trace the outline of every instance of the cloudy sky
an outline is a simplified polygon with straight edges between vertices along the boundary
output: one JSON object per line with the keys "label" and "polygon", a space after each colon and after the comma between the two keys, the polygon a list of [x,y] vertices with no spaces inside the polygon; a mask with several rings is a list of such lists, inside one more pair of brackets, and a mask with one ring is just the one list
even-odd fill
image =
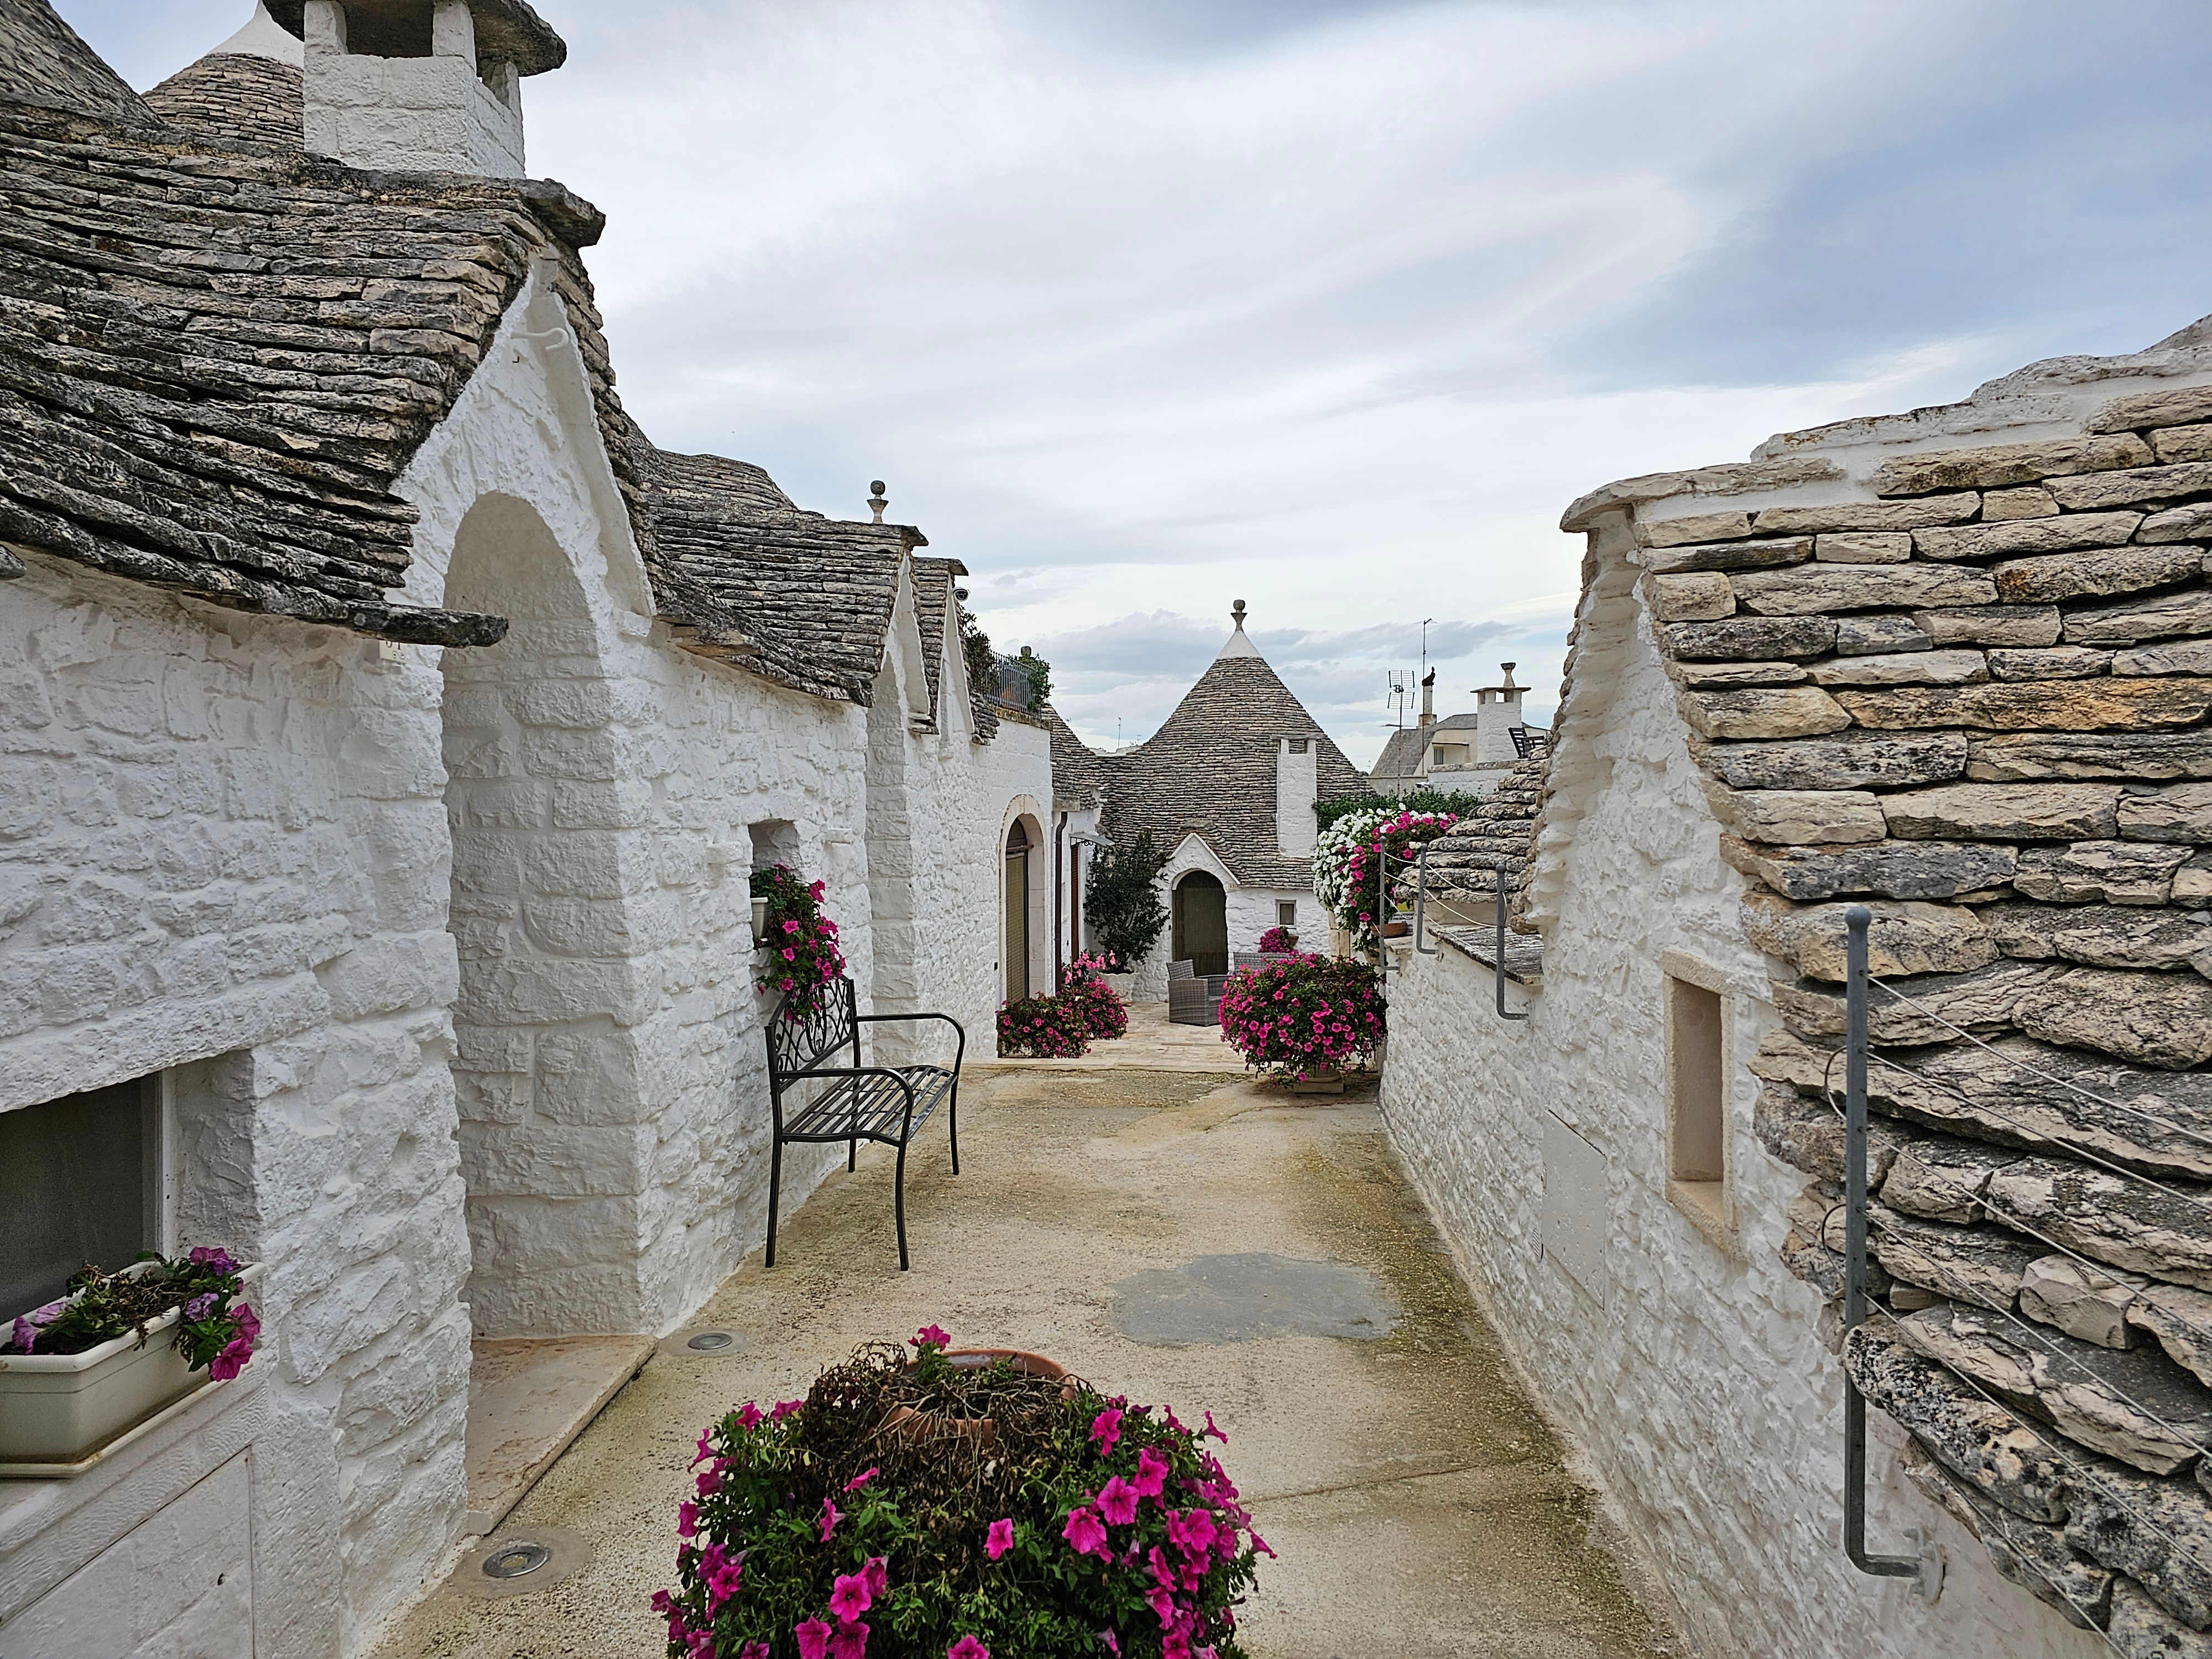
{"label": "cloudy sky", "polygon": [[[971,567],[974,604],[1003,647],[1030,642],[1056,664],[1057,702],[1091,737],[1146,736],[1224,638],[1231,599],[1249,601],[1255,642],[1358,761],[1384,738],[1386,671],[1414,666],[1425,617],[1444,713],[1515,659],[1540,719],[1556,686],[1580,543],[1555,529],[1565,502],[1613,477],[1741,457],[1771,431],[1950,398],[2036,356],[2138,349],[2212,308],[2205,264],[2212,47],[2200,0],[536,0],[572,44],[568,67],[525,84],[532,167],[596,201],[612,222],[591,257],[627,402],[663,447],[726,452],[764,464],[804,506],[860,517],[868,480],[888,480],[893,515]],[[58,9],[137,86],[150,85],[236,27],[247,0],[58,0]]]}

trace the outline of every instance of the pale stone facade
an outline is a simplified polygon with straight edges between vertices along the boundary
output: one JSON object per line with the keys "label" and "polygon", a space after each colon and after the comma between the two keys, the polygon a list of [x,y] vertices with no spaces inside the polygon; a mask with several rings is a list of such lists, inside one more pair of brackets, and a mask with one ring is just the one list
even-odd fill
{"label": "pale stone facade", "polygon": [[[968,683],[955,604],[919,605],[919,533],[798,514],[764,478],[724,462],[738,495],[672,483],[617,412],[579,262],[521,204],[538,199],[566,226],[591,218],[572,198],[530,185],[493,221],[515,243],[439,253],[440,307],[380,349],[401,355],[448,328],[450,380],[418,368],[410,410],[436,405],[367,510],[405,531],[392,597],[331,596],[303,557],[246,568],[290,573],[248,589],[220,565],[160,564],[7,501],[0,594],[0,1112],[28,1109],[105,1085],[158,1079],[167,1162],[156,1243],[223,1244],[266,1264],[264,1347],[246,1373],[80,1479],[0,1484],[0,1630],[38,1632],[41,1659],[196,1652],[323,1659],[356,1650],[444,1571],[465,1523],[464,1458],[471,1336],[668,1331],[763,1242],[769,1122],[748,877],[771,859],[823,880],[864,1008],[943,1008],[967,1024],[971,1060],[990,1053],[1004,829],[1017,811],[1048,817],[1054,787],[1048,732],[1016,717],[997,722]],[[72,110],[0,105],[27,149],[65,171],[85,131],[161,162],[191,144],[171,128],[98,125],[131,96],[76,42]],[[647,534],[738,561],[785,537],[807,550],[775,617],[715,610],[714,589],[672,587]],[[260,201],[284,201],[293,161],[232,155],[204,151]],[[827,1150],[785,1160],[787,1216],[836,1160]],[[101,438],[97,427],[25,458],[63,473]],[[362,277],[322,276],[388,323],[404,287],[362,301]],[[373,238],[377,191],[478,188],[385,177],[362,193]],[[174,303],[240,314],[186,284]],[[199,510],[155,496],[147,518]]]}
{"label": "pale stone facade", "polygon": [[[2195,679],[2209,622],[2201,565],[2212,366],[2203,323],[2138,356],[2034,364],[1960,404],[1773,439],[1750,464],[1624,481],[1570,509],[1590,550],[1553,748],[1506,790],[1518,804],[1438,846],[1447,904],[1440,955],[1401,952],[1383,1097],[1390,1131],[1541,1396],[1584,1446],[1704,1644],[1741,1655],[2046,1656],[2202,1651],[2212,1519],[2195,1426],[2212,1420],[2196,1205],[2212,1018],[2196,865],[2209,832],[2195,805],[2211,767]],[[1875,1011],[1875,1319],[1838,1352],[1840,1136],[1825,1092],[1838,1072],[1842,909],[1855,898],[1875,911],[1874,969],[1947,1020],[1887,1004]],[[1908,1554],[1914,1528],[1948,1564],[1939,1600],[1854,1571],[1841,1552],[1841,1400],[1846,1368],[1874,1404],[1869,1547]],[[1494,1009],[1492,903],[1502,878],[1516,908],[1504,1020]]]}

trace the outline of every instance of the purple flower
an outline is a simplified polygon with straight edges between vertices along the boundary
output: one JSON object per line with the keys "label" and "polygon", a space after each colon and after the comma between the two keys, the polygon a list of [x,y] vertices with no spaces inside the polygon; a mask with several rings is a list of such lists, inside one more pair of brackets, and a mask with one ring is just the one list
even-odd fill
{"label": "purple flower", "polygon": [[218,1299],[214,1292],[206,1292],[192,1298],[182,1306],[183,1317],[190,1321],[197,1321],[205,1318]]}
{"label": "purple flower", "polygon": [[188,1260],[195,1265],[207,1267],[220,1274],[234,1275],[239,1270],[239,1264],[222,1248],[195,1247],[188,1252]]}
{"label": "purple flower", "polygon": [[30,1353],[39,1332],[70,1304],[66,1297],[48,1304],[15,1319],[13,1330],[14,1345],[19,1352]]}

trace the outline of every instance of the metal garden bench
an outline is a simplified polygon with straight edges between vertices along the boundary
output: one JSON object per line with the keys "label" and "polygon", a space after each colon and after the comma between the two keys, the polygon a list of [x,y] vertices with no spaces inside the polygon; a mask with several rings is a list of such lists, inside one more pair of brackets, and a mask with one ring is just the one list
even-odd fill
{"label": "metal garden bench", "polygon": [[[773,1123],[766,1267],[774,1267],[782,1147],[787,1144],[848,1144],[848,1170],[856,1167],[858,1141],[864,1139],[898,1148],[895,1188],[895,1216],[902,1272],[909,1267],[904,1218],[903,1175],[908,1145],[940,1103],[947,1108],[953,1173],[957,1176],[957,1101],[958,1074],[964,1056],[965,1029],[948,1014],[936,1013],[858,1015],[854,988],[850,979],[839,979],[816,1010],[787,1020],[784,1015],[791,993],[781,1000],[765,1027]],[[958,1042],[951,1070],[935,1066],[862,1066],[859,1031],[862,1024],[940,1020],[954,1027]],[[787,1091],[816,1084],[823,1086],[793,1103],[787,1103]],[[848,1048],[851,1064],[833,1064]]]}

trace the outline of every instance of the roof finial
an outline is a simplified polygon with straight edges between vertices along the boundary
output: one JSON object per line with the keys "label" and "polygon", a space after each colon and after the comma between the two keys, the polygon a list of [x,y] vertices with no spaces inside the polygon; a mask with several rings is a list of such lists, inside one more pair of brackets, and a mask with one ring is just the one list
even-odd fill
{"label": "roof finial", "polygon": [[1509,661],[1500,664],[1504,672],[1503,689],[1516,689],[1513,675],[1516,664]]}
{"label": "roof finial", "polygon": [[870,488],[872,492],[867,503],[873,512],[873,522],[879,524],[884,522],[884,514],[888,502],[885,494],[885,483],[878,479],[871,483]]}
{"label": "roof finial", "polygon": [[1236,629],[1240,632],[1243,629],[1245,617],[1247,611],[1247,605],[1245,600],[1239,599],[1235,600],[1232,608],[1232,618]]}

